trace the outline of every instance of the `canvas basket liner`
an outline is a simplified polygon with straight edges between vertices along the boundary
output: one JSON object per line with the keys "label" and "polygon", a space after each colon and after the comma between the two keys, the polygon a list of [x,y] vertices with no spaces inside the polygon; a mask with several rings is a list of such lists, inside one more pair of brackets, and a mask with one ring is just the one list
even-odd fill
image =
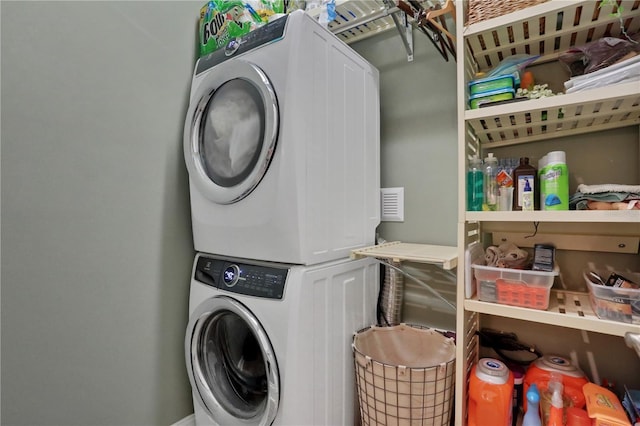
{"label": "canvas basket liner", "polygon": [[455,386],[455,342],[434,329],[413,325],[401,324],[390,327],[382,327],[374,326],[361,330],[354,335],[352,346],[355,366],[356,382],[362,425],[436,425],[449,426]]}

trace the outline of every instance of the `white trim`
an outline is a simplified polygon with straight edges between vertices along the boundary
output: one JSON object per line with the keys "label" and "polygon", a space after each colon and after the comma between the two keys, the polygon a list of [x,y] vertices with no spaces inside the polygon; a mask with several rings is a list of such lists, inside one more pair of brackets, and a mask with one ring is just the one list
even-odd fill
{"label": "white trim", "polygon": [[193,413],[189,415],[180,420],[170,426],[196,426],[195,420],[195,416]]}

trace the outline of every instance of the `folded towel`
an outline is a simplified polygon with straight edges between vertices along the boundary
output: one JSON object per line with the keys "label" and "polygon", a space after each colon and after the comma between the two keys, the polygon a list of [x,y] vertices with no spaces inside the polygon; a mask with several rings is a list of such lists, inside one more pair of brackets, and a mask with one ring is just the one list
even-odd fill
{"label": "folded towel", "polygon": [[632,200],[627,202],[610,202],[592,201],[588,201],[586,207],[587,210],[640,210],[640,200]]}
{"label": "folded towel", "polygon": [[500,252],[497,246],[488,246],[485,252],[485,262],[487,266],[495,267],[499,258]]}
{"label": "folded towel", "polygon": [[497,246],[488,246],[485,252],[485,257],[486,265],[489,266],[502,268],[521,269],[526,266],[528,259],[528,252],[519,248],[519,247],[512,243],[507,242]]}
{"label": "folded towel", "polygon": [[593,194],[607,192],[619,192],[636,193],[640,194],[640,185],[609,184],[605,184],[591,185],[579,184],[577,190],[577,191],[586,194]]}
{"label": "folded towel", "polygon": [[623,71],[631,68],[639,62],[640,62],[640,55],[636,55],[596,71],[586,74],[571,77],[571,78],[564,83],[565,88],[568,89],[577,84],[579,84],[592,79],[613,74],[617,71]]}
{"label": "folded towel", "polygon": [[569,199],[569,203],[576,203],[582,200],[587,200],[609,202],[619,202],[629,200],[640,199],[640,194],[635,193],[623,192],[611,192],[591,193],[593,194],[578,192],[571,195]]}
{"label": "folded towel", "polygon": [[612,84],[633,82],[640,80],[640,54],[625,60],[594,72],[574,77],[565,82],[565,93],[571,93],[584,90],[607,86]]}

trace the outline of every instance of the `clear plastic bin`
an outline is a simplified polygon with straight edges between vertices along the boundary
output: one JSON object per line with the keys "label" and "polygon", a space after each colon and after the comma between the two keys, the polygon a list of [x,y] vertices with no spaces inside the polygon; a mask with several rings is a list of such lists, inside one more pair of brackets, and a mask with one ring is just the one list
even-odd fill
{"label": "clear plastic bin", "polygon": [[[610,287],[594,283],[589,278],[589,270],[585,270],[583,273],[584,278],[588,287],[592,308],[596,315],[600,318],[614,321],[627,323],[640,324],[640,289]],[[618,272],[623,276],[637,284],[640,284],[640,273]],[[594,270],[592,270],[605,280],[606,280],[613,271]]]}
{"label": "clear plastic bin", "polygon": [[523,270],[493,267],[473,264],[474,274],[476,281],[478,299],[483,301],[542,310],[546,310],[549,305],[550,290],[553,285],[554,279],[559,273],[559,267],[555,267],[554,271],[549,272],[545,271]]}

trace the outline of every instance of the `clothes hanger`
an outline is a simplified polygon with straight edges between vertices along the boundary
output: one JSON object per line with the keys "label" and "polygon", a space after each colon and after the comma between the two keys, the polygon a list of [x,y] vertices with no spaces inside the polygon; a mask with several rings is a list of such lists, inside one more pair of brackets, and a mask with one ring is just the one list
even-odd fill
{"label": "clothes hanger", "polygon": [[455,23],[456,21],[455,7],[452,0],[447,0],[444,6],[440,8],[436,8],[431,10],[427,13],[427,19],[431,19],[433,18],[440,17],[445,14],[450,13]]}
{"label": "clothes hanger", "polygon": [[[439,42],[440,46],[439,50],[444,57],[447,62],[448,60],[446,53],[447,45],[446,47],[444,39],[442,36],[442,32],[444,29],[439,25],[437,21],[433,20],[428,20],[428,15],[427,11],[418,0],[409,0],[412,5],[414,9],[418,11],[418,15],[416,19],[421,27],[425,27],[426,26],[433,35],[433,39]],[[455,49],[454,46],[452,53],[454,53]],[[429,1],[429,5],[432,5],[431,1]],[[429,10],[430,10],[435,6],[431,6]]]}
{"label": "clothes hanger", "polygon": [[424,10],[416,0],[408,0],[411,4],[407,3],[402,0],[397,0],[397,7],[405,13],[413,17],[418,27],[427,37],[445,60],[448,61],[447,49],[448,47],[443,41],[442,35],[439,29],[431,24],[430,22],[424,19]]}
{"label": "clothes hanger", "polygon": [[451,14],[454,24],[456,21],[456,15],[455,6],[452,0],[446,0],[444,7],[432,9],[426,14],[426,19],[429,21],[447,36],[447,40],[452,54],[455,59],[455,37],[448,30],[446,23],[446,14]]}
{"label": "clothes hanger", "polygon": [[444,34],[446,37],[447,48],[454,58],[455,60],[456,56],[455,37],[448,30],[446,22],[446,14],[450,13],[455,23],[456,20],[455,15],[455,8],[454,4],[451,0],[447,0],[443,8],[440,3],[438,3],[428,9],[421,19],[421,23],[428,22],[432,28],[434,27],[439,31],[440,35]]}

